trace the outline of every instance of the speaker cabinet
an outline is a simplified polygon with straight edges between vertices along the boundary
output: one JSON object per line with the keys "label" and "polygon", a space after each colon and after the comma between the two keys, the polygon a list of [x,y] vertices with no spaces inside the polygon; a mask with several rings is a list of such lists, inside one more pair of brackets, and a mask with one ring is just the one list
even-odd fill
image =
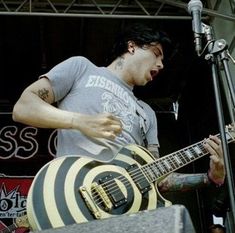
{"label": "speaker cabinet", "polygon": [[92,233],[102,232],[103,233],[107,232],[112,233],[122,233],[126,232],[131,233],[170,233],[195,233],[195,230],[188,212],[186,208],[182,205],[173,205],[169,207],[162,207],[155,210],[138,212],[138,213],[127,215],[121,215],[117,216],[117,217],[99,220],[95,220],[88,222],[79,224],[75,224],[59,228],[49,229],[41,231],[36,231],[34,232],[53,233],[83,233],[87,232]]}

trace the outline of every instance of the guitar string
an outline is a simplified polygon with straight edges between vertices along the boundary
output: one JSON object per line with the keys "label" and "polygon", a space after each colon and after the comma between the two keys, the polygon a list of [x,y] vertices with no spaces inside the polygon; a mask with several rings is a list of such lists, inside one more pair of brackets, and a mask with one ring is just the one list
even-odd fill
{"label": "guitar string", "polygon": [[[136,174],[138,175],[141,176],[141,179],[138,180],[136,180],[136,182],[140,182],[141,181],[141,179],[145,179],[145,177],[143,177],[143,172],[141,170],[143,170],[145,172],[145,175],[146,175],[146,173],[149,173],[149,165],[146,166],[146,165],[144,169],[138,168],[134,170],[134,172],[133,171],[131,173],[133,173],[133,174],[129,174],[132,175],[133,178],[137,178],[138,176],[136,176]],[[115,191],[118,191],[119,189],[115,183],[114,186],[112,188],[114,188],[114,190],[111,190],[110,187],[113,185],[113,180],[110,181],[103,184],[101,184],[101,186],[106,185],[103,188],[109,191],[109,193],[113,194]],[[170,162],[172,160],[173,161],[174,157],[173,156],[169,156],[168,160],[170,160],[168,162]],[[186,165],[188,162],[191,162],[190,158],[188,158],[189,159],[188,161],[184,159],[185,161],[184,161],[184,164],[186,162]],[[165,169],[164,172],[166,173],[167,171],[168,173],[172,171]],[[179,154],[181,156],[181,158],[183,160],[182,153]],[[128,183],[128,179],[127,178],[123,177],[125,180],[127,180]],[[117,177],[116,179],[122,180],[120,179],[120,177]],[[109,183],[110,185],[109,185],[109,188],[107,184]],[[155,161],[155,163],[160,161]],[[154,177],[154,176],[150,177],[152,179],[152,177]],[[195,151],[193,151],[197,155],[195,152]],[[134,172],[136,173],[135,175]],[[112,183],[110,183],[111,181]],[[98,193],[97,195],[99,195]],[[152,175],[153,175],[153,172]],[[136,172],[137,171],[137,173]],[[129,184],[129,185],[131,185]],[[187,156],[187,155],[186,156]],[[171,169],[172,170],[172,169]],[[149,178],[149,177],[148,177]],[[112,192],[111,192],[112,191]]]}
{"label": "guitar string", "polygon": [[[103,187],[104,189],[105,190],[109,192],[110,194],[114,194],[115,192],[119,192],[119,188],[116,186],[114,187],[113,185],[111,192],[109,187],[109,190],[108,187]],[[98,205],[102,203],[103,201],[101,197],[100,197],[98,193],[97,196],[94,197],[94,198]],[[127,180],[125,187],[128,189],[131,185],[126,177],[122,177],[126,180]],[[141,175],[142,178],[143,176],[143,174],[140,170],[139,175]],[[98,200],[101,202],[97,202]],[[100,185],[103,186],[103,185],[104,184]],[[186,165],[185,163],[184,165]],[[117,178],[119,178],[118,176]],[[124,181],[123,183],[125,183]]]}
{"label": "guitar string", "polygon": [[[194,161],[196,159],[200,158],[205,155],[209,153],[208,152],[201,143],[205,141],[206,140],[203,140],[200,142],[183,149],[176,152],[178,155],[183,161],[183,166]],[[150,176],[151,177],[147,176],[150,180],[151,182],[152,177],[156,177],[154,176],[154,172],[156,175],[156,167],[153,169],[155,169],[153,172],[150,166],[154,165],[153,164],[152,162],[150,165],[148,163],[147,165],[142,167],[143,168],[138,168],[134,171],[138,171],[137,172],[145,169],[145,175],[151,173]],[[175,163],[177,163],[177,160],[173,161],[175,158],[176,157],[171,154],[166,158],[163,161],[163,162],[167,160],[167,158],[170,165],[170,169],[173,170],[173,171],[177,169],[178,167],[171,169],[173,164],[175,167]],[[169,173],[171,171],[169,171],[162,166],[163,168],[163,174],[165,171]],[[235,139],[230,135],[228,135],[230,139],[232,138],[231,142],[232,141]],[[139,173],[141,176],[141,180],[143,176],[143,175],[142,171]],[[120,189],[117,190],[117,185],[115,185],[115,190],[112,191],[117,191]],[[124,177],[122,178],[126,179],[128,183],[128,179]],[[179,162],[178,166],[180,167],[181,165]],[[107,186],[103,188],[107,190]],[[196,158],[195,156],[200,156]],[[200,152],[198,155],[197,152]],[[110,188],[108,191],[109,191],[110,194]],[[228,138],[228,143],[229,141],[229,139]],[[115,178],[118,179],[119,177]],[[159,160],[156,161],[159,162]],[[157,167],[158,169],[160,168],[158,167]],[[112,182],[111,186],[113,184]],[[197,150],[200,149],[199,151]],[[192,158],[193,156],[193,160]]]}
{"label": "guitar string", "polygon": [[[183,166],[189,163],[191,163],[192,156],[194,156],[193,161],[196,159],[200,158],[206,154],[209,154],[201,143],[205,141],[203,140],[200,142],[178,151],[176,153],[180,158],[183,162]],[[157,162],[160,164],[161,161],[158,160],[154,162],[146,165],[141,168],[139,168],[139,167],[134,170],[130,172],[134,177],[134,172],[138,175],[142,176],[141,177],[139,181],[142,179],[143,175],[142,170],[147,173],[145,173],[145,175],[149,173],[150,169],[151,171],[151,175],[149,176],[153,175],[157,168],[160,170],[157,166]],[[163,161],[166,161],[168,158],[168,161],[171,166],[176,164],[178,163],[177,158],[176,160],[172,153],[171,155],[167,156],[167,158],[165,157]],[[131,185],[126,177],[122,176],[116,177],[116,179],[122,180],[123,178],[123,182],[125,185],[124,180],[126,180],[126,184]],[[101,186],[105,185],[104,189],[108,189],[107,184],[113,185],[113,180],[100,185]],[[115,184],[112,188],[114,187],[114,191],[113,189],[112,192],[118,191],[119,190],[117,185]],[[177,165],[180,166],[172,169],[173,171],[181,167],[182,167],[181,162]],[[202,153],[202,155],[200,152],[199,156],[195,150],[196,149],[198,149],[199,148]],[[155,162],[155,168],[154,172],[152,172],[152,168],[154,167],[149,167],[154,165]],[[169,173],[170,171],[165,170],[164,165],[163,168],[163,175],[165,171]],[[229,134],[230,139],[232,138],[231,142],[235,139]],[[110,189],[109,188],[109,193],[111,193]],[[198,158],[195,157],[197,154]],[[188,154],[189,150],[191,152]],[[190,155],[190,157],[187,156]],[[160,171],[159,172],[161,175]],[[136,175],[135,178],[137,177]]]}
{"label": "guitar string", "polygon": [[[137,173],[137,175],[133,173],[134,174],[130,174],[135,180],[133,181],[140,182],[141,180],[145,180],[145,177],[143,177],[143,172],[145,176],[146,175],[149,181],[152,181],[153,177],[154,178],[153,182],[155,180],[156,172],[153,171],[152,170],[150,166],[148,165],[143,168],[136,169]],[[164,174],[167,173],[171,172],[171,171],[175,169],[169,168],[171,169],[164,168]],[[173,161],[173,157],[169,157],[168,160],[168,162]],[[187,162],[187,160],[183,162],[186,163],[191,162],[190,158]],[[108,186],[106,182],[105,186],[106,184],[105,188],[107,189],[111,187],[106,187]],[[141,179],[139,179],[138,181],[138,175],[141,176]],[[157,162],[156,165],[157,167]],[[158,173],[157,176],[159,175]],[[110,184],[112,185],[111,182]],[[182,156],[181,158],[183,158]],[[156,171],[156,167],[155,170]],[[152,164],[151,165],[152,167]],[[110,192],[110,189],[109,190]]]}
{"label": "guitar string", "polygon": [[[146,180],[145,176],[146,176],[148,181],[153,182],[151,181],[156,181],[152,179],[156,177],[156,167],[160,170],[158,166],[159,165],[160,165],[162,161],[164,161],[168,160],[167,162],[170,164],[174,164],[177,162],[172,154],[166,158],[160,159],[161,161],[157,160],[150,164],[148,164],[140,168],[139,167],[135,169],[129,173],[132,178],[135,179],[135,182],[139,182],[142,180]],[[185,152],[191,150],[191,154],[193,152],[195,157],[199,155],[197,153],[194,149],[193,151],[193,146],[191,146],[186,149],[178,151],[178,155],[183,161],[183,165],[185,165],[190,162],[191,162],[191,160]],[[111,180],[101,184],[100,185],[100,186],[111,194],[113,194],[117,191],[119,191],[119,188],[116,183],[114,185],[113,182],[115,180]],[[165,174],[175,170],[175,169],[171,167],[170,169],[166,167],[162,166],[163,171],[162,175],[158,170],[157,174],[157,178],[159,178],[159,172],[161,176]],[[126,187],[131,186],[127,178],[123,176],[116,177],[116,180],[117,179],[124,182],[123,183]],[[201,147],[201,151],[204,153],[206,152],[202,150],[206,148],[203,147],[198,143],[197,147]],[[154,171],[152,171],[153,166],[155,163]],[[98,193],[96,197],[95,195],[94,198],[99,197]],[[184,156],[188,157],[188,160],[184,158],[186,157]],[[178,165],[180,167],[182,163]],[[193,155],[190,155],[191,158]],[[93,191],[92,188],[91,191]],[[151,173],[150,175],[148,174]]]}

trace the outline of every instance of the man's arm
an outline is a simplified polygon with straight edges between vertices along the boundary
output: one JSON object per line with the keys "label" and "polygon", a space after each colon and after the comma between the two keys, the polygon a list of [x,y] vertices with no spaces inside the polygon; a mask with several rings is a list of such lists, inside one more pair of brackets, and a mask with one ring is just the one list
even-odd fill
{"label": "man's arm", "polygon": [[113,139],[121,132],[121,123],[119,119],[112,115],[108,113],[104,113],[93,116],[91,115],[86,115],[78,113],[66,111],[57,108],[52,105],[54,101],[54,94],[51,85],[50,81],[46,77],[38,80],[25,89],[21,96],[15,105],[13,111],[13,120],[19,122],[36,127],[47,128],[53,128],[74,129],[79,130],[86,135],[92,137],[100,137],[104,138]]}
{"label": "man's arm", "polygon": [[176,173],[172,173],[158,183],[158,188],[160,192],[171,192],[178,191],[182,192],[189,191],[199,188],[205,187],[209,185],[211,183],[206,173],[192,174],[184,174]]}
{"label": "man's arm", "polygon": [[188,174],[172,173],[158,183],[158,187],[160,192],[181,191],[187,191],[207,186],[212,183],[218,186],[222,185],[224,182],[226,173],[225,172],[224,162],[221,141],[218,137],[210,135],[208,139],[205,140],[204,147],[208,150],[210,158],[210,167],[208,173]]}

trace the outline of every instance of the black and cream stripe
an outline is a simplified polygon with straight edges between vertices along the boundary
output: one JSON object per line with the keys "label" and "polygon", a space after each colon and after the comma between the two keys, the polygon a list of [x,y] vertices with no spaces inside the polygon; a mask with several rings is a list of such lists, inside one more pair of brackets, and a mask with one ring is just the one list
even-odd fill
{"label": "black and cream stripe", "polygon": [[117,215],[133,213],[143,210],[148,210],[157,208],[159,199],[163,200],[167,206],[171,203],[163,199],[155,188],[153,184],[149,184],[153,187],[147,193],[142,194],[125,168],[131,165],[136,164],[140,167],[153,161],[151,154],[143,148],[135,145],[129,145],[122,149],[111,163],[104,163],[95,161],[87,158],[76,156],[68,156],[60,157],[46,164],[36,175],[28,193],[27,204],[27,213],[31,227],[35,230],[40,230],[64,226],[76,223],[80,223],[90,221],[96,219],[88,207],[79,190],[80,187],[85,186],[92,197],[90,189],[93,183],[108,175],[112,175],[127,200],[125,204],[107,211],[98,204],[96,206],[101,214],[101,219],[112,217]]}

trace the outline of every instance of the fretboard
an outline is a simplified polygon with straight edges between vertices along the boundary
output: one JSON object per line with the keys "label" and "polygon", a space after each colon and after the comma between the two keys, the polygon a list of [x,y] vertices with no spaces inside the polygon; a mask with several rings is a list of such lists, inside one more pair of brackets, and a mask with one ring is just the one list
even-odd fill
{"label": "fretboard", "polygon": [[[208,154],[208,152],[204,147],[204,140],[201,141],[185,148],[177,151],[171,154],[165,156],[153,162],[147,164],[139,168],[148,180],[150,183],[155,181],[161,177],[171,173],[177,170],[186,165],[191,163],[200,158]],[[234,141],[234,139],[227,131],[226,133],[226,138],[228,143]]]}

